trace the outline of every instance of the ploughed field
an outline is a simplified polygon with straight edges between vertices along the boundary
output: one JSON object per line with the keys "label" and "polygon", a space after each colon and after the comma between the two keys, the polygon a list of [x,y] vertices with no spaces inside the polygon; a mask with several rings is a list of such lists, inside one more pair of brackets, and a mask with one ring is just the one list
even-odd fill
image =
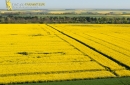
{"label": "ploughed field", "polygon": [[130,25],[116,24],[109,25],[109,24],[102,25],[100,24],[1,24],[0,27],[0,84],[13,83],[28,82],[53,81],[83,79],[89,79],[104,78],[119,77],[130,76]]}

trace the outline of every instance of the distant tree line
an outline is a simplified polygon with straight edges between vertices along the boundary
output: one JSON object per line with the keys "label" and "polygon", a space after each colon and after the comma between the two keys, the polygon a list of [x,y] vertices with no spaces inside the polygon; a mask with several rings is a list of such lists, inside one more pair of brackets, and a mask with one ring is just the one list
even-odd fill
{"label": "distant tree line", "polygon": [[130,18],[128,17],[83,17],[85,16],[81,17],[82,16],[76,17],[60,16],[48,16],[44,17],[32,16],[0,16],[0,23],[42,23],[40,24],[45,23],[82,23],[97,24],[130,24]]}

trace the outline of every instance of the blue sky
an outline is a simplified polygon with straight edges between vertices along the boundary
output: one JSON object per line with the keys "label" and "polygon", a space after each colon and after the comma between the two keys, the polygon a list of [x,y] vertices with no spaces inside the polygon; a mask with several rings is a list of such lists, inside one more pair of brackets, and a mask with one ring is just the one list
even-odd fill
{"label": "blue sky", "polygon": [[[20,3],[35,2],[44,2],[45,4],[46,5],[42,8],[52,9],[52,8],[56,9],[60,9],[64,8],[68,9],[67,8],[73,9],[74,8],[102,8],[117,9],[130,9],[130,0],[11,0],[12,3]],[[0,9],[4,9],[6,8],[5,4],[5,0],[0,0]]]}

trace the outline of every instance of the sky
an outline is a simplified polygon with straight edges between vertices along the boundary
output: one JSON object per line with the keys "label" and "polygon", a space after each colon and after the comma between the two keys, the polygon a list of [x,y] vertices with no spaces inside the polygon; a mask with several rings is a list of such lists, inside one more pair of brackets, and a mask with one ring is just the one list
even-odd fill
{"label": "sky", "polygon": [[[32,2],[30,3],[35,2],[41,2],[45,3],[45,6],[42,8],[47,9],[130,9],[130,0],[10,0],[12,4],[13,2],[13,4],[16,3],[20,3],[18,4],[23,3],[25,3]],[[0,9],[6,9],[5,0],[0,0]]]}

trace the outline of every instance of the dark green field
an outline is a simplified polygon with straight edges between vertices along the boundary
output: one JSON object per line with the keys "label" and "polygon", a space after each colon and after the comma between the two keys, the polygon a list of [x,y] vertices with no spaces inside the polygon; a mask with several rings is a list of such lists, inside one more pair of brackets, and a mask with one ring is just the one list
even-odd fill
{"label": "dark green field", "polygon": [[82,80],[68,81],[62,81],[48,82],[34,83],[30,83],[16,84],[10,84],[13,85],[130,85],[130,77],[125,77],[123,78],[113,78],[101,79],[87,80]]}

